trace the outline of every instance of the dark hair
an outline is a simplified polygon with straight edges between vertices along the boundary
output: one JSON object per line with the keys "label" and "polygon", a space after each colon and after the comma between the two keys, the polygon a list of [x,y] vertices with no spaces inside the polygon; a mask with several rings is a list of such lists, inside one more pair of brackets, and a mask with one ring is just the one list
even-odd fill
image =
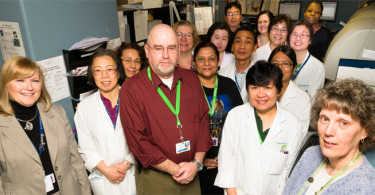
{"label": "dark hair", "polygon": [[242,11],[241,7],[241,3],[240,5],[237,1],[235,1],[233,2],[228,3],[225,7],[225,17],[227,14],[227,10],[233,7],[238,8],[240,11],[240,15]]}
{"label": "dark hair", "polygon": [[247,25],[242,25],[235,31],[233,39],[233,41],[239,31],[247,31],[249,32],[253,35],[254,39],[254,45],[255,45],[257,40],[255,34],[255,32]]}
{"label": "dark hair", "polygon": [[93,87],[97,89],[98,88],[95,82],[93,75],[93,71],[92,66],[95,58],[100,57],[106,56],[111,57],[114,61],[116,65],[116,69],[118,76],[118,83],[120,86],[123,82],[125,78],[125,72],[122,64],[117,56],[115,51],[108,49],[103,49],[99,48],[101,49],[96,50],[93,55],[90,63],[87,70],[87,78],[89,82]]}
{"label": "dark hair", "polygon": [[217,22],[213,24],[212,24],[208,30],[207,33],[206,37],[206,41],[212,42],[211,41],[211,39],[213,35],[216,30],[224,30],[228,32],[228,42],[227,46],[225,50],[226,52],[230,52],[231,50],[232,33],[230,29],[230,28],[227,23],[223,22]]}
{"label": "dark hair", "polygon": [[309,6],[313,3],[319,4],[321,8],[321,12],[320,16],[321,16],[323,12],[323,7],[324,9],[323,4],[320,0],[313,0],[309,2],[306,8],[304,14],[306,12]]}
{"label": "dark hair", "polygon": [[268,34],[270,33],[273,26],[279,23],[285,22],[285,23],[287,26],[287,30],[288,34],[290,33],[291,25],[291,20],[289,16],[288,18],[288,16],[284,14],[279,14],[281,15],[278,15],[272,18],[268,27]]}
{"label": "dark hair", "polygon": [[277,89],[277,91],[279,94],[282,88],[282,80],[283,74],[280,68],[279,67],[265,61],[264,60],[260,60],[255,63],[249,70],[246,76],[246,88],[247,92],[250,85],[259,86],[263,87],[268,85],[272,82],[275,86]]}
{"label": "dark hair", "polygon": [[294,51],[290,46],[286,45],[283,45],[276,47],[272,52],[269,57],[268,61],[270,64],[274,56],[275,55],[279,52],[281,52],[288,56],[289,58],[292,62],[292,65],[294,69],[297,65],[296,55]]}
{"label": "dark hair", "polygon": [[268,16],[270,21],[271,21],[274,16],[273,13],[268,10],[263,10],[265,11],[261,11],[257,16],[256,19],[256,23],[258,26],[258,21],[261,15],[267,15]]}
{"label": "dark hair", "polygon": [[313,37],[314,32],[313,34],[313,29],[312,25],[308,22],[304,20],[299,20],[295,22],[292,26],[290,30],[290,32],[288,37],[288,41],[289,43],[291,34],[295,28],[295,27],[300,26],[306,26],[306,27],[309,31],[310,37],[309,35],[311,41]]}
{"label": "dark hair", "polygon": [[217,58],[218,61],[219,59],[219,52],[216,46],[212,43],[208,41],[205,41],[200,43],[195,47],[194,52],[194,63],[196,60],[197,55],[199,51],[199,50],[203,48],[207,48],[208,47],[213,49]]}
{"label": "dark hair", "polygon": [[140,56],[141,61],[141,65],[140,70],[148,66],[148,61],[146,60],[146,56],[143,48],[141,47],[136,43],[135,42],[129,43],[122,42],[122,43],[118,49],[116,51],[117,56],[120,61],[121,61],[122,54],[124,50],[129,49],[133,49],[137,51],[139,56]]}

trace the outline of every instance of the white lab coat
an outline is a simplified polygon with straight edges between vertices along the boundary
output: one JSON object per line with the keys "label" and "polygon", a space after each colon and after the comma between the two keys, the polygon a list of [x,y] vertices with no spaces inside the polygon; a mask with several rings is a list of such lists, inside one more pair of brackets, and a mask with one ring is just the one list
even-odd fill
{"label": "white lab coat", "polygon": [[220,67],[221,68],[223,68],[235,62],[235,58],[233,54],[228,52],[224,51],[223,59],[221,64]]}
{"label": "white lab coat", "polygon": [[289,84],[280,101],[279,100],[280,105],[288,111],[294,114],[299,119],[301,123],[302,129],[301,133],[302,133],[301,137],[304,138],[307,133],[309,127],[310,121],[310,114],[311,106],[310,99],[307,93],[295,85],[293,81],[290,81]]}
{"label": "white lab coat", "polygon": [[110,166],[126,160],[134,164],[135,160],[127,145],[119,114],[118,116],[115,129],[103,103],[100,97],[100,92],[98,91],[82,100],[79,104],[74,118],[77,130],[78,140],[78,150],[83,160],[84,160],[86,169],[90,172],[89,179],[92,190],[95,195],[120,194],[136,194],[135,179],[135,166],[131,166],[126,173],[125,179],[121,183],[117,184],[112,183],[95,167],[102,159],[106,165]]}
{"label": "white lab coat", "polygon": [[[310,97],[311,101],[313,101],[315,95],[318,89],[320,89],[323,87],[325,79],[325,69],[323,63],[321,62],[313,56],[311,55],[309,59],[304,66],[297,76],[297,78],[293,80],[296,85],[302,89],[307,92]],[[307,51],[304,61],[306,60],[309,55],[309,52]]]}
{"label": "white lab coat", "polygon": [[[261,146],[254,113],[254,108],[248,103],[230,110],[225,122],[221,144],[218,157],[218,173],[215,181],[215,185],[223,188],[236,188],[238,194],[267,195],[281,194],[286,183],[287,177],[299,150],[302,140],[300,136],[301,125],[297,117],[287,111],[277,104],[277,113],[267,136]],[[286,150],[289,153],[285,154]]]}
{"label": "white lab coat", "polygon": [[[223,76],[227,77],[231,79],[235,82],[236,82],[235,77],[236,66],[235,65],[236,62],[234,61],[233,63],[219,70],[218,74],[222,76]],[[244,86],[240,92],[241,97],[244,103],[245,103],[249,102],[248,91],[247,93],[246,86]],[[251,61],[249,66],[251,66],[253,65],[253,61]]]}
{"label": "white lab coat", "polygon": [[252,57],[252,61],[254,61],[254,63],[255,63],[260,60],[263,60],[268,61],[268,59],[270,55],[272,52],[271,48],[270,47],[270,42],[266,43],[268,44],[262,46],[257,49],[255,53],[253,53]]}

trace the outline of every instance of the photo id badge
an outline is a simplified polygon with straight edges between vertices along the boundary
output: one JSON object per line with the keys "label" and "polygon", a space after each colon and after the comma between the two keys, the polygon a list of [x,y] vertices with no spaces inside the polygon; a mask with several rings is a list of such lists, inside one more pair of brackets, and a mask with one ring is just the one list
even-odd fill
{"label": "photo id badge", "polygon": [[213,146],[218,146],[218,138],[212,138],[213,144]]}
{"label": "photo id badge", "polygon": [[188,139],[187,141],[178,143],[176,145],[176,154],[179,154],[183,152],[190,151],[190,142]]}
{"label": "photo id badge", "polygon": [[55,183],[55,180],[53,172],[52,174],[50,174],[46,176],[45,176],[44,180],[46,189],[46,192],[50,192],[50,191],[54,190],[53,183]]}

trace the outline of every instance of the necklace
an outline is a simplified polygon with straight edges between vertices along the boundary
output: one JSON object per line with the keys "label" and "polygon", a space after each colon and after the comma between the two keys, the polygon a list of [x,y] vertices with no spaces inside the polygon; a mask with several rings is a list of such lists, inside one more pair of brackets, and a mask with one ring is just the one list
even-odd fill
{"label": "necklace", "polygon": [[318,30],[320,28],[320,24],[318,24],[313,30],[313,34],[315,34]]}
{"label": "necklace", "polygon": [[[325,185],[321,187],[319,191],[315,192],[315,195],[321,194],[334,180],[340,176],[348,169],[359,160],[362,155],[362,152],[360,152],[352,161],[343,168],[332,177]],[[323,165],[327,164],[328,160],[327,157],[321,164],[318,168],[308,179],[301,188],[298,194],[299,195],[300,195],[308,188],[310,184],[314,182],[315,177],[319,172]]]}
{"label": "necklace", "polygon": [[25,122],[26,123],[24,129],[27,130],[32,130],[33,128],[33,124],[29,121],[32,121],[37,117],[38,113],[38,112],[37,110],[35,115],[32,119],[26,120],[22,120],[16,117],[17,120],[23,122]]}

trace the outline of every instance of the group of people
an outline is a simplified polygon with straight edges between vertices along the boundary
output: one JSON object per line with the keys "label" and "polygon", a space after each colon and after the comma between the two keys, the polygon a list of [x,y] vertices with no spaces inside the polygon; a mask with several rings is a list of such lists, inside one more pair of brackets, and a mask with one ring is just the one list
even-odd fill
{"label": "group of people", "polygon": [[[258,14],[258,35],[245,25],[241,26],[241,6],[235,2],[229,3],[225,9],[225,22],[214,23],[209,29],[205,41],[201,42],[193,24],[188,21],[179,21],[172,28],[164,24],[156,25],[150,32],[144,49],[133,43],[123,43],[116,52],[111,50],[96,50],[88,67],[87,79],[97,91],[80,102],[74,117],[78,138],[77,144],[62,106],[53,104],[45,86],[42,68],[27,57],[13,57],[5,62],[0,73],[0,110],[0,194],[105,194],[225,194],[339,194],[371,194],[375,189],[375,170],[362,153],[375,144],[375,92],[361,81],[350,79],[324,84],[323,55],[314,52],[322,52],[324,31],[318,21],[323,9],[321,2],[313,0],[305,10],[305,21],[298,21],[292,24],[286,15],[273,16],[268,10]],[[318,131],[320,145],[307,149],[291,173],[303,140],[310,126]]]}

